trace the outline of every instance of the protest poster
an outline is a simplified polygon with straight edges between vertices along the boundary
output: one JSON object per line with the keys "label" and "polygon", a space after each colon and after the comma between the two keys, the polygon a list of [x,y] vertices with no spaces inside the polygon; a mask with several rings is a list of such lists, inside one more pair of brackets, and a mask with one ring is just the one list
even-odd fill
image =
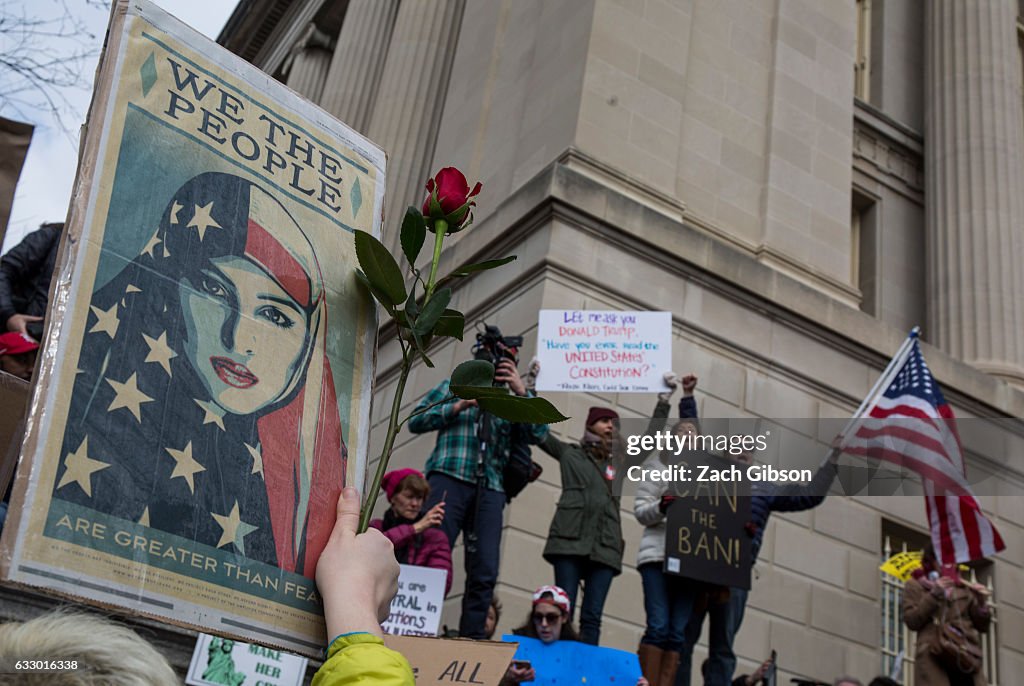
{"label": "protest poster", "polygon": [[[498,684],[505,673],[516,651],[516,643],[459,639],[446,639],[425,637],[386,635],[384,639],[386,646],[402,654],[410,663],[417,686],[443,686],[449,684],[476,684],[485,685]],[[519,637],[512,637],[512,641],[517,641]]]}
{"label": "protest poster", "polygon": [[537,389],[543,391],[577,391],[641,393],[664,391],[663,374],[671,369],[672,318],[670,312],[627,312],[572,310],[541,310],[539,314],[537,354],[541,367],[537,380]]}
{"label": "protest poster", "polygon": [[144,0],[115,2],[90,113],[44,341],[38,388],[33,400],[9,519],[0,544],[0,572],[5,579],[206,631],[318,656],[327,638],[314,578],[316,562],[333,525],[337,498],[343,483],[362,487],[368,436],[376,325],[374,305],[355,279],[354,229],[380,235],[384,188],[384,152],[277,82]]}
{"label": "protest poster", "polygon": [[537,686],[574,684],[620,686],[636,684],[642,673],[636,653],[611,648],[588,645],[577,641],[557,641],[547,644],[537,639],[506,634],[501,639],[520,643],[513,659],[529,661],[536,674],[536,679],[530,683]]}
{"label": "protest poster", "polygon": [[750,589],[751,537],[744,527],[751,518],[750,485],[742,476],[742,470],[727,459],[702,452],[680,458],[679,463],[692,474],[699,474],[702,466],[709,467],[708,471],[736,475],[732,481],[674,482],[667,493],[677,496],[666,512],[666,572],[718,585]]}
{"label": "protest poster", "polygon": [[398,584],[398,590],[391,603],[389,618],[381,625],[385,633],[394,635],[437,636],[440,623],[447,574],[445,570],[402,564]]}
{"label": "protest poster", "polygon": [[879,570],[904,582],[910,578],[914,570],[921,567],[922,551],[905,551],[897,553],[886,560],[879,568]]}
{"label": "protest poster", "polygon": [[238,686],[242,684],[258,684],[262,686],[301,686],[305,676],[308,660],[299,656],[253,644],[221,638],[200,632],[185,679],[190,686]]}

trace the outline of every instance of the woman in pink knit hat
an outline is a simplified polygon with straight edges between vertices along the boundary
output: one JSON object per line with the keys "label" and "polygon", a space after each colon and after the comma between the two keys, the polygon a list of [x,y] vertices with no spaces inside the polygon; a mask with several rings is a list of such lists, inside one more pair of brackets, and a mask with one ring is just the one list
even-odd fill
{"label": "woman in pink knit hat", "polygon": [[370,526],[380,530],[393,544],[396,557],[399,563],[441,569],[447,573],[445,595],[450,591],[452,580],[451,550],[446,536],[438,527],[444,519],[444,500],[440,502],[421,517],[420,512],[424,502],[430,491],[430,486],[420,471],[410,468],[403,468],[388,472],[382,479],[381,486],[391,505],[382,519],[371,520]]}

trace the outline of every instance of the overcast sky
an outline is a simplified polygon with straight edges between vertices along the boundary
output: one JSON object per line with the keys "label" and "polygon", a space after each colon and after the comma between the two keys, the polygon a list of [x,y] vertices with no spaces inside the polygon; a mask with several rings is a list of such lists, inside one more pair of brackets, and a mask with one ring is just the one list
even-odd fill
{"label": "overcast sky", "polygon": [[[50,114],[40,109],[16,111],[5,105],[0,107],[0,115],[20,121],[27,121],[36,127],[17,189],[11,217],[3,247],[4,252],[18,243],[25,234],[35,229],[44,221],[64,221],[75,176],[78,145],[78,131],[85,118],[90,100],[97,59],[93,59],[81,72],[88,88],[63,90],[75,110],[63,118],[70,133],[61,130]],[[1,0],[5,12],[26,17],[47,17],[61,11],[64,4],[81,19],[88,31],[81,42],[97,48],[102,44],[109,12],[83,0],[22,0]],[[158,5],[201,33],[215,39],[236,5],[238,0],[154,0]],[[71,41],[62,41],[67,43],[68,51],[76,47]]]}

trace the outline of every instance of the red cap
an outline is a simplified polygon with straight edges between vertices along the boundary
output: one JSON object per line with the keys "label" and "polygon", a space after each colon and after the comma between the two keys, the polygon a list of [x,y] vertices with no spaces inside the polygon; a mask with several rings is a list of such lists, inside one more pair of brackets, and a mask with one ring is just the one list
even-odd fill
{"label": "red cap", "polygon": [[408,476],[412,475],[424,478],[423,474],[418,470],[411,468],[402,468],[386,473],[382,479],[381,486],[385,493],[389,501],[392,499],[400,483]]}
{"label": "red cap", "polygon": [[0,355],[12,355],[24,353],[39,349],[39,344],[32,338],[26,334],[18,332],[10,332],[0,335]]}
{"label": "red cap", "polygon": [[[532,605],[535,606],[541,602],[548,602],[558,607],[567,614],[570,612],[570,602],[567,593],[560,587],[553,585],[545,585],[540,587],[533,593],[532,600]],[[545,599],[545,595],[551,596]]]}
{"label": "red cap", "polygon": [[607,419],[618,420],[620,417],[615,411],[609,408],[599,407],[590,407],[586,421],[586,426],[590,426],[601,419]]}

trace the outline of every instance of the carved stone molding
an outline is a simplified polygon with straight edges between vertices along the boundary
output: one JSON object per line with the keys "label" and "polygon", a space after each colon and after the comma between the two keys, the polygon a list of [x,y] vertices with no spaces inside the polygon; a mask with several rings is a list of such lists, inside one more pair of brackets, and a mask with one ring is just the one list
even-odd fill
{"label": "carved stone molding", "polygon": [[858,101],[854,119],[853,162],[856,169],[918,203],[923,205],[924,180],[924,166],[923,143],[919,135],[892,121]]}

